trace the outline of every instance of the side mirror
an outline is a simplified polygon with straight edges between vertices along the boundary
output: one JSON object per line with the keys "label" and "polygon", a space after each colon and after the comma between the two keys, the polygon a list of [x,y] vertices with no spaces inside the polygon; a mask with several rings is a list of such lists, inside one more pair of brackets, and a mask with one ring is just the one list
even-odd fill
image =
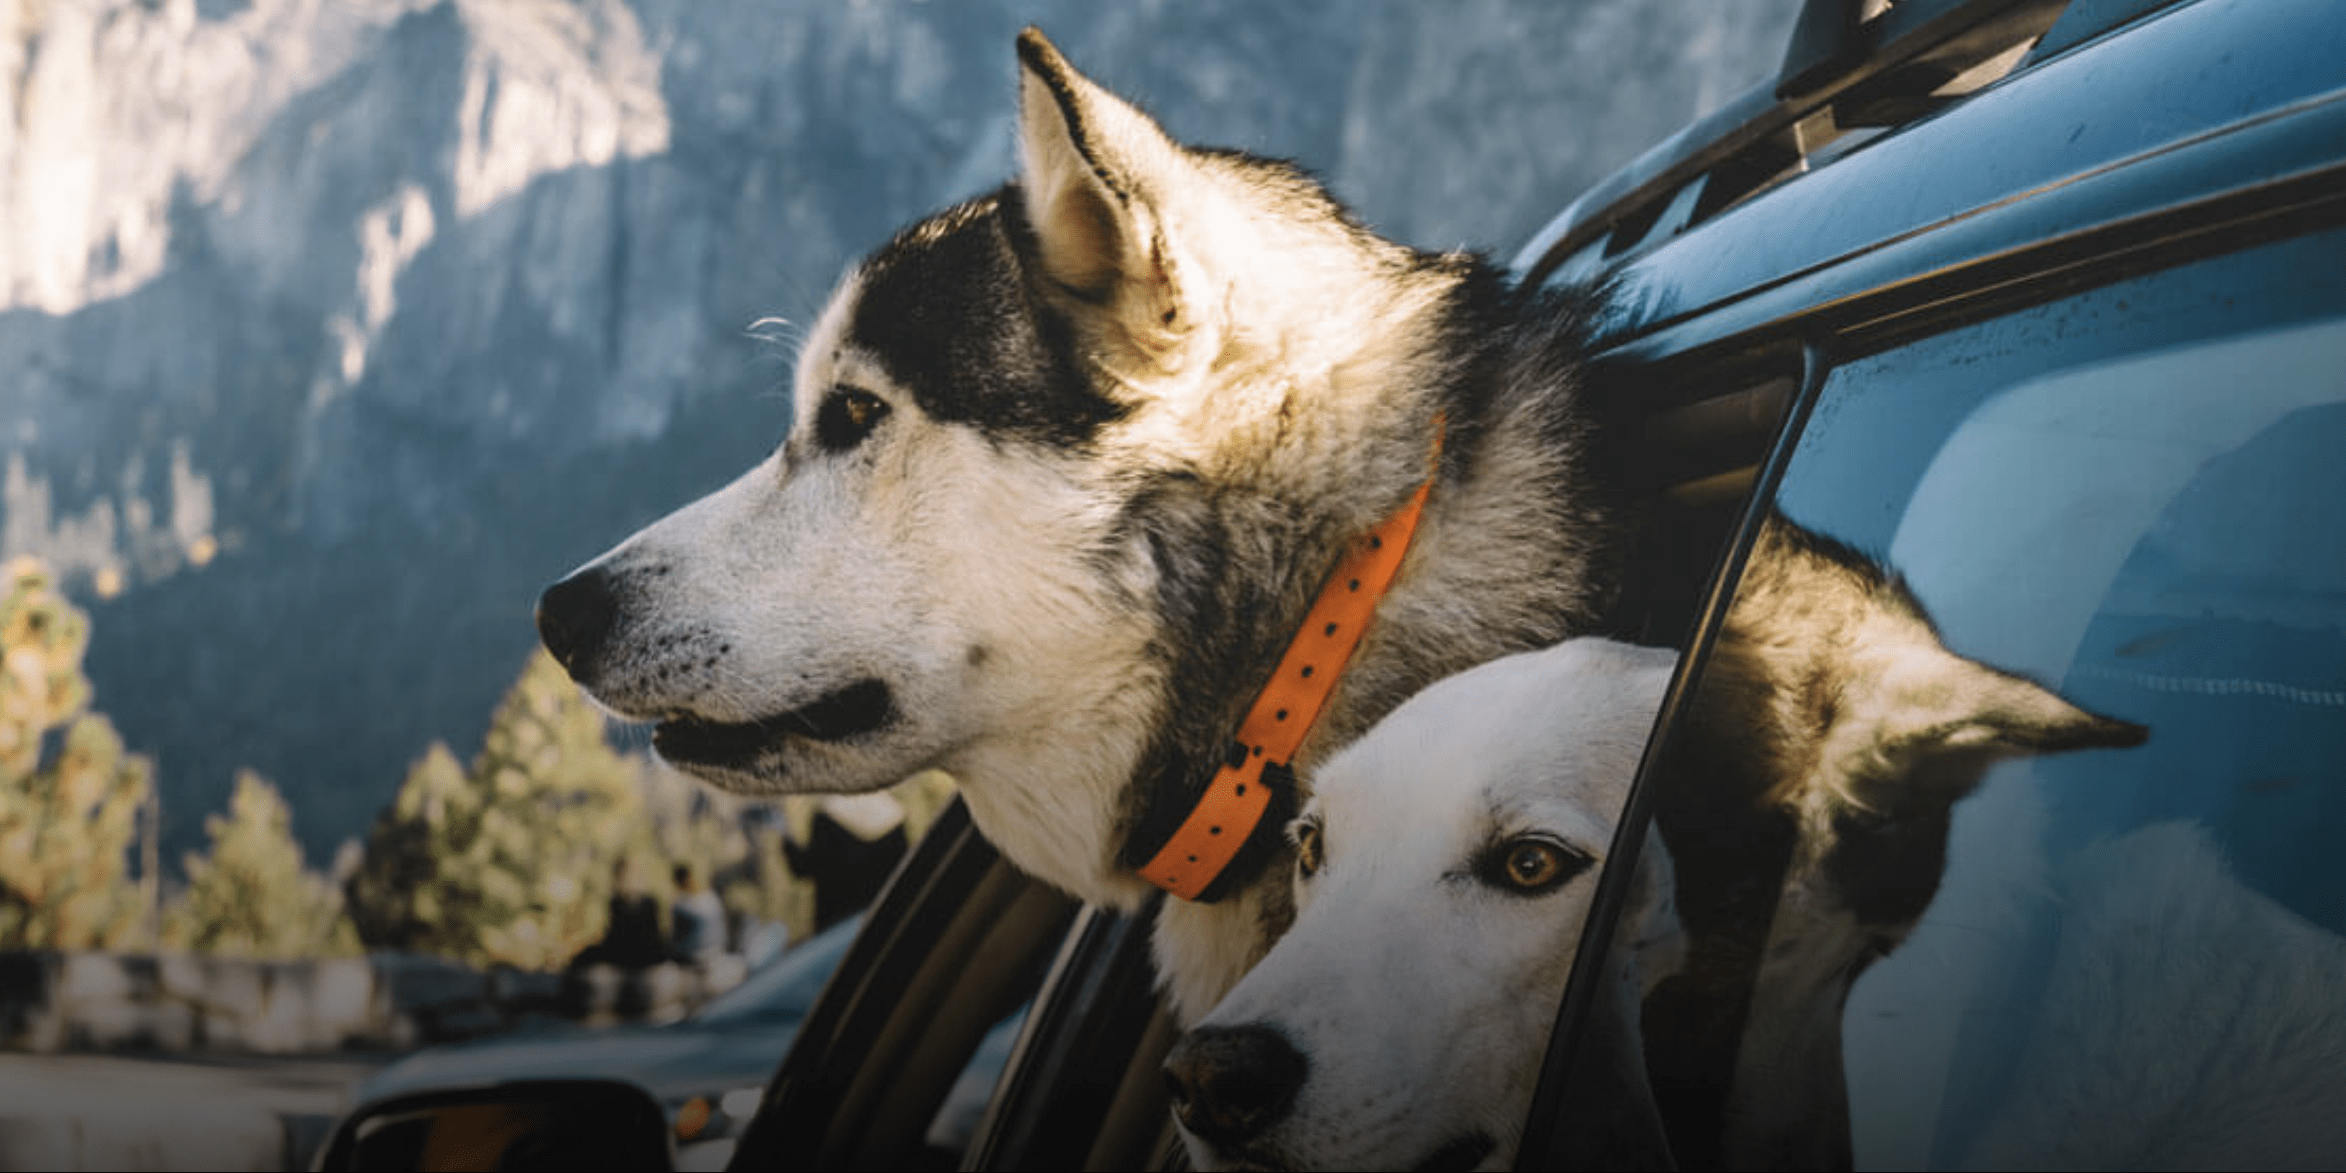
{"label": "side mirror", "polygon": [[674,1160],[664,1111],[647,1093],[628,1085],[598,1080],[546,1080],[399,1096],[362,1106],[338,1125],[315,1165],[319,1171],[577,1170],[587,1168],[673,1170]]}

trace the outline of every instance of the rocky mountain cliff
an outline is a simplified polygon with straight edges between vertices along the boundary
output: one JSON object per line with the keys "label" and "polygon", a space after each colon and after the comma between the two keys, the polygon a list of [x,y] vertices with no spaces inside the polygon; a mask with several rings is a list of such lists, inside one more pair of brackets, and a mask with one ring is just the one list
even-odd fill
{"label": "rocky mountain cliff", "polygon": [[1298,158],[1385,232],[1420,245],[1511,249],[1591,180],[1770,72],[1790,27],[1793,0],[1253,4],[1230,0],[1007,4],[674,0],[58,0],[0,7],[0,554],[47,558],[93,612],[97,702],[161,769],[167,859],[195,845],[242,764],[284,788],[315,863],[362,827],[433,737],[468,752],[533,642],[529,608],[544,582],[754,460],[783,433],[790,340],[846,261],[922,212],[1000,183],[1012,163],[1013,34],[1037,22],[1086,70],[1159,114],[1180,137]]}

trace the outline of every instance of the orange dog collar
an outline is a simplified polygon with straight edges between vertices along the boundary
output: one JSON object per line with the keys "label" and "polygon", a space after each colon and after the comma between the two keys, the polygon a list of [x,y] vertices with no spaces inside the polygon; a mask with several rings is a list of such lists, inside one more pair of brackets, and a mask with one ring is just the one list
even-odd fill
{"label": "orange dog collar", "polygon": [[[1256,830],[1272,800],[1266,773],[1283,776],[1325,705],[1407,551],[1433,482],[1431,475],[1406,503],[1352,547],[1325,583],[1299,631],[1243,721],[1228,756],[1191,813],[1157,853],[1137,870],[1144,879],[1181,899],[1196,900],[1217,879]],[[1440,427],[1437,422],[1435,452],[1440,453]]]}

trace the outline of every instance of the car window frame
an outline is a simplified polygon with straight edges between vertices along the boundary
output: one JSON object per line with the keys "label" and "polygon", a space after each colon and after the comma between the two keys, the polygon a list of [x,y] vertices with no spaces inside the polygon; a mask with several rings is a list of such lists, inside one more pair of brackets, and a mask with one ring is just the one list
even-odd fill
{"label": "car window frame", "polygon": [[[1817,402],[1834,371],[1852,362],[2007,314],[2150,273],[2346,225],[2346,151],[2327,146],[2328,162],[2306,167],[2298,154],[2283,174],[2245,185],[2222,183],[2222,171],[2180,196],[2167,187],[2173,177],[2208,166],[2192,149],[2163,151],[2142,160],[2148,176],[2113,168],[2097,181],[2108,185],[2141,177],[2155,191],[2167,188],[2168,203],[2095,196],[2106,216],[2058,236],[1990,244],[1986,215],[1940,228],[1973,237],[1952,251],[1970,259],[1901,281],[1874,251],[1850,259],[1857,277],[1828,268],[1803,275],[1821,293],[1812,301],[1762,307],[1735,302],[1612,341],[1601,361],[1664,371],[1675,381],[1701,381],[1728,359],[1797,345],[1802,363],[1801,385],[1763,467],[1753,480],[1703,601],[1622,814],[1609,857],[1619,865],[1600,875],[1518,1153],[1517,1169],[1667,1167],[1615,1145],[1604,1109],[1607,1074],[1586,1065],[1605,1050],[1589,1041],[1590,1017],[1610,941],[1629,892],[1629,876],[1656,806],[1655,779],[1689,726],[1685,714],[1741,578],[1744,565]],[[2346,129],[2346,92],[2229,130],[2288,151],[2304,148],[2306,137]],[[2244,139],[2218,132],[2200,137],[2197,148],[2223,158],[2244,147]],[[1897,245],[1919,256],[1948,251],[1934,241],[1910,240]],[[1678,247],[1700,248],[1699,234]]]}

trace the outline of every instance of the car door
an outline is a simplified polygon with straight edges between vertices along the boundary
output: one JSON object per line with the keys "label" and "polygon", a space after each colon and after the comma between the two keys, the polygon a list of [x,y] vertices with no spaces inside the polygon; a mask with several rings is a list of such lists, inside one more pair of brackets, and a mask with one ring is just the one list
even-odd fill
{"label": "car door", "polygon": [[[1701,380],[1711,356],[1799,346],[1806,365],[1778,451],[1759,472],[1626,821],[1624,842],[1655,817],[1678,871],[1693,960],[1646,1008],[1640,1026],[1674,1161],[1686,1167],[2333,1167],[2346,1158],[2346,1025],[2333,996],[2346,977],[2346,867],[2333,848],[2346,823],[2346,215],[2336,23],[2307,7],[2186,4],[2016,78],[1988,104],[1870,145],[1860,154],[1614,269],[1638,309],[1615,350]],[[1575,982],[1521,1167],[1606,1159],[1605,1071],[1589,1067],[1584,983]],[[1883,613],[1910,605],[1922,624],[1851,627],[1769,601],[1803,554],[1830,546],[1837,565],[1872,567]],[[1852,247],[1736,285],[1754,223],[1796,224],[1813,240],[1822,207],[1841,207]],[[1988,192],[1968,169],[2001,172],[2013,190],[1892,233],[1880,201],[1925,191]],[[1753,712],[1752,638],[1764,634],[1764,694],[1779,714],[1721,735],[1720,714]],[[2048,697],[2113,725],[2015,715],[2013,697]],[[1581,973],[1597,973],[1611,928],[1598,915],[1584,938]],[[2058,148],[2097,137],[2105,154],[2058,160]]]}
{"label": "car door", "polygon": [[[2346,543],[2339,540],[2346,476],[2346,233],[2331,232],[2195,262],[1986,320],[1835,366],[1817,391],[1761,516],[1859,552],[1921,610],[1920,628],[1788,614],[1753,584],[1781,583],[1792,555],[1760,533],[1713,649],[1712,667],[1730,663],[1729,642],[1764,643],[1777,666],[1767,704],[1796,713],[1798,728],[1758,734],[1719,715],[1753,707],[1750,665],[1692,680],[1674,735],[1657,748],[1655,811],[1677,867],[1697,972],[1666,1011],[1648,1002],[1645,1041],[1681,1162],[1746,1166],[2116,1167],[2183,1157],[2185,1165],[2329,1166],[2346,1153],[2337,1105],[2346,1101],[2346,1026],[2333,997],[2346,977],[2346,865],[2334,851],[2346,814]],[[2147,742],[2017,713],[2023,688],[2148,731]]]}

